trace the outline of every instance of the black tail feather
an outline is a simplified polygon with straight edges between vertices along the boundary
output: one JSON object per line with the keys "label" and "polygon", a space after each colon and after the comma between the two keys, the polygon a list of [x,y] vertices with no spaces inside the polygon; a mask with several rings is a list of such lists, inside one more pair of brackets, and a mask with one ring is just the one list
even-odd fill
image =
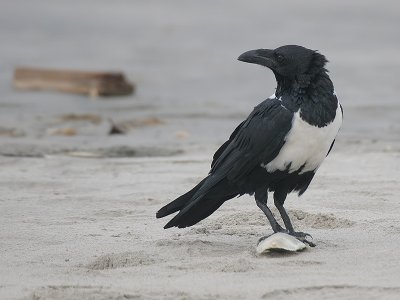
{"label": "black tail feather", "polygon": [[207,178],[205,178],[191,190],[163,207],[156,213],[156,218],[162,218],[166,216],[176,212],[180,210],[190,201],[193,196],[203,184],[206,179]]}
{"label": "black tail feather", "polygon": [[238,195],[238,193],[233,191],[232,187],[228,183],[226,180],[222,180],[217,184],[213,186],[208,190],[204,193],[198,194],[198,193],[193,197],[187,201],[185,206],[179,209],[181,211],[163,227],[166,229],[172,227],[182,228],[191,226],[206,218],[219,208],[224,202]]}
{"label": "black tail feather", "polygon": [[198,204],[191,207],[184,211],[183,210],[166,224],[163,229],[174,227],[183,228],[191,226],[195,224],[204,219],[210,215],[222,205],[226,201],[224,200],[213,201],[209,199],[202,199]]}

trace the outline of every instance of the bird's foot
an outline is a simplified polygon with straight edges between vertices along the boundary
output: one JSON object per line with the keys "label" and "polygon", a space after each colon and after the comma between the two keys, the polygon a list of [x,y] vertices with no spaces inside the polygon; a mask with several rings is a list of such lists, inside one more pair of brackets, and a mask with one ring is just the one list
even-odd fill
{"label": "bird's foot", "polygon": [[283,233],[288,233],[288,231],[277,223],[275,228],[273,228],[275,234],[276,233],[280,232]]}
{"label": "bird's foot", "polygon": [[[315,247],[316,245],[311,241],[307,240],[307,237],[313,238],[310,234],[302,232],[297,232],[286,229],[279,225],[277,222],[273,228],[274,232],[273,234],[278,233],[285,233],[290,235],[294,237],[300,241],[304,243],[309,245],[311,247]],[[266,238],[272,235],[267,236],[263,238]]]}
{"label": "bird's foot", "polygon": [[317,245],[312,242],[308,240],[307,241],[307,237],[310,237],[312,240],[313,238],[310,234],[302,232],[296,232],[292,231],[294,232],[288,232],[288,234],[293,236],[302,242],[307,244],[311,247],[315,247]]}

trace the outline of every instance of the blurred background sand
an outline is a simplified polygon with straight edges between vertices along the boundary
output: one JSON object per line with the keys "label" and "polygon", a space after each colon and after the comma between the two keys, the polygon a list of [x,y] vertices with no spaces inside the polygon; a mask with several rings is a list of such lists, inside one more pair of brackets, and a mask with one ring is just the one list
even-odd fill
{"label": "blurred background sand", "polygon": [[[0,1],[0,223],[0,266],[0,299],[166,299],[233,299],[237,298],[300,299],[342,298],[347,299],[398,299],[400,294],[399,239],[400,229],[398,191],[400,172],[399,32],[400,24],[400,4],[396,1],[166,1],[18,1]],[[209,219],[188,230],[161,230],[165,220],[154,220],[155,211],[196,183],[208,170],[212,154],[253,107],[273,93],[275,86],[273,74],[268,70],[235,60],[242,52],[257,48],[274,48],[284,44],[299,44],[319,51],[329,59],[328,68],[344,110],[344,123],[333,152],[306,194],[298,202],[293,195],[287,205],[297,213],[299,228],[313,234],[319,247],[297,255],[257,258],[253,252],[257,240],[269,230],[251,198],[246,196],[228,203]],[[90,99],[86,97],[52,92],[15,91],[12,85],[13,72],[17,65],[69,69],[123,71],[138,89],[133,96]],[[110,119],[117,123],[128,124],[129,130],[125,135],[109,135]],[[92,114],[96,119],[71,120],[64,117],[70,114],[79,115]],[[73,128],[76,134],[69,136],[56,133],[62,128]],[[78,152],[98,158],[70,157]]]}

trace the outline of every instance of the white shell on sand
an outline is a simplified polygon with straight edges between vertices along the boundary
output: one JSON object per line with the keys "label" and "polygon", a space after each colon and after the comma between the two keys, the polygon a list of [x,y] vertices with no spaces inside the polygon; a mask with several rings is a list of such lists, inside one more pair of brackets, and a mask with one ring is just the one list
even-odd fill
{"label": "white shell on sand", "polygon": [[294,237],[288,234],[284,233],[277,233],[260,239],[257,246],[256,251],[259,254],[261,254],[272,251],[290,251],[294,252],[297,251],[302,250],[307,247],[305,244]]}

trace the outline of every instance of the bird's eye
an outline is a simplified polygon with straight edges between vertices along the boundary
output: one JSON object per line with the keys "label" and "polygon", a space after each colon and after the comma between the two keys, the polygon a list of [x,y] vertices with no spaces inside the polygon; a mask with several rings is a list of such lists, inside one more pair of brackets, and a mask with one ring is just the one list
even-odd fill
{"label": "bird's eye", "polygon": [[277,53],[276,56],[276,60],[280,63],[282,63],[284,60],[284,56],[281,54]]}

